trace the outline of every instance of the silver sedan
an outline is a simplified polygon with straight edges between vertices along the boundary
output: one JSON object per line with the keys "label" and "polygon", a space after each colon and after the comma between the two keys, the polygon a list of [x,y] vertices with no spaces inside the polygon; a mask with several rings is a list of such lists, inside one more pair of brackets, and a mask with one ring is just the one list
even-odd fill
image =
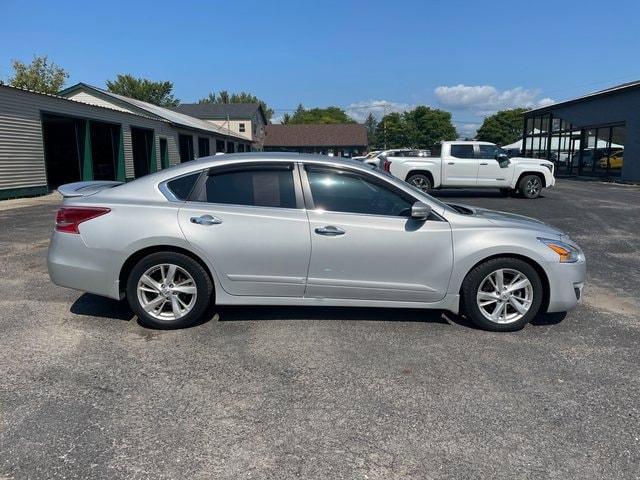
{"label": "silver sedan", "polygon": [[117,299],[127,298],[134,312],[144,324],[157,328],[186,328],[202,317],[212,301],[219,305],[304,305],[370,307],[433,308],[463,314],[481,328],[496,331],[519,330],[539,313],[565,311],[580,303],[586,271],[585,258],[580,248],[560,230],[533,219],[459,205],[447,205],[399,180],[359,162],[309,155],[267,153],[226,155],[195,160],[123,184],[115,182],[80,182],[59,187],[64,199],[58,214],[48,253],[49,274],[55,284]]}

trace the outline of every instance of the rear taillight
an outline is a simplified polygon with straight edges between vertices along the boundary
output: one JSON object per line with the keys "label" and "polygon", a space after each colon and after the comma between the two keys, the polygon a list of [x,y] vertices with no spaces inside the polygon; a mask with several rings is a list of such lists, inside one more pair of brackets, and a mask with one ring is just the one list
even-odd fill
{"label": "rear taillight", "polygon": [[56,223],[55,230],[61,232],[78,234],[80,233],[78,228],[81,223],[108,213],[112,210],[108,208],[98,207],[86,207],[82,208],[78,207],[65,207],[58,210],[56,218]]}
{"label": "rear taillight", "polygon": [[386,172],[390,172],[390,166],[392,162],[388,160],[387,159],[384,163],[384,171]]}

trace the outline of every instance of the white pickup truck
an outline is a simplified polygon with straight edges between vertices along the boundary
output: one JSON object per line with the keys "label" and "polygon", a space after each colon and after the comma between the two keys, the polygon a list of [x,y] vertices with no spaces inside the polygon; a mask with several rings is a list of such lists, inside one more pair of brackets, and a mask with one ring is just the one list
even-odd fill
{"label": "white pickup truck", "polygon": [[532,199],[539,196],[543,187],[552,187],[555,183],[553,163],[547,160],[530,158],[509,158],[506,152],[492,143],[473,141],[448,141],[431,148],[433,157],[389,157],[378,167],[426,192],[432,189],[475,187],[498,188],[505,195],[511,195],[518,191],[523,197]]}

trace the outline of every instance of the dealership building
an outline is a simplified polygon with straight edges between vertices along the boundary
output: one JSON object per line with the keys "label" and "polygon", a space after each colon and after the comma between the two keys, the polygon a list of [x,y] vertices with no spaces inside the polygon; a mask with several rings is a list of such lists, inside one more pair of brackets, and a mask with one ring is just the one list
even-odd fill
{"label": "dealership building", "polygon": [[556,163],[558,173],[591,177],[597,177],[635,183],[640,182],[640,81],[620,85],[567,101],[558,103],[526,112],[523,139],[518,147],[523,156],[550,159]]}

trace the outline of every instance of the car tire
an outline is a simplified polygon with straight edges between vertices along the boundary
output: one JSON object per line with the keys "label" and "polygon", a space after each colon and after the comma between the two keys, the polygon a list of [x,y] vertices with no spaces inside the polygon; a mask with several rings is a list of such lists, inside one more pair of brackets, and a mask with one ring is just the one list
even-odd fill
{"label": "car tire", "polygon": [[495,258],[482,263],[470,271],[463,282],[461,293],[461,301],[462,313],[470,320],[480,328],[491,331],[513,331],[520,330],[538,314],[542,303],[543,289],[540,277],[534,268],[522,260],[511,258]]}
{"label": "car tire", "polygon": [[520,179],[518,186],[519,191],[524,198],[531,199],[537,198],[540,194],[543,187],[542,180],[536,175],[526,175]]}
{"label": "car tire", "polygon": [[500,192],[503,195],[501,196],[508,197],[513,196],[515,192],[515,190],[510,188],[502,188],[501,187]]}
{"label": "car tire", "polygon": [[144,257],[134,266],[127,280],[127,295],[129,304],[141,323],[152,328],[163,329],[174,329],[188,327],[200,319],[211,302],[213,290],[212,280],[207,272],[197,261],[183,254],[172,252],[159,252]]}
{"label": "car tire", "polygon": [[432,188],[432,184],[431,180],[428,176],[421,174],[413,174],[407,178],[406,182],[415,187],[419,189],[425,193],[429,193]]}

